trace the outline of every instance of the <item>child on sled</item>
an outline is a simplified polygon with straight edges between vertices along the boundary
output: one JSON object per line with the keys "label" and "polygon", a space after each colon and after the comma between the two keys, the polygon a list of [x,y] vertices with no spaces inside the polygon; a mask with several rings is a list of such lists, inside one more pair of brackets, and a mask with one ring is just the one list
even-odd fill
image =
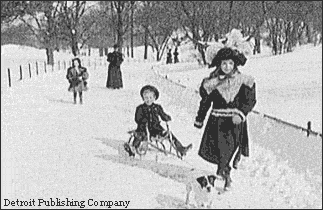
{"label": "child on sled", "polygon": [[[136,148],[140,145],[141,141],[145,140],[147,136],[146,126],[148,126],[148,131],[150,132],[150,136],[154,137],[158,136],[163,136],[167,135],[167,131],[160,125],[159,117],[166,122],[171,120],[171,117],[165,113],[161,105],[154,103],[159,97],[159,91],[155,87],[150,85],[146,85],[141,89],[140,94],[144,102],[144,103],[137,106],[135,114],[135,122],[137,123],[136,136],[133,142],[132,146]],[[188,150],[192,148],[192,144],[190,144],[186,147],[182,145],[180,141],[171,133],[176,149],[180,154],[181,156],[185,156]],[[129,156],[134,155],[134,153],[128,150]]]}

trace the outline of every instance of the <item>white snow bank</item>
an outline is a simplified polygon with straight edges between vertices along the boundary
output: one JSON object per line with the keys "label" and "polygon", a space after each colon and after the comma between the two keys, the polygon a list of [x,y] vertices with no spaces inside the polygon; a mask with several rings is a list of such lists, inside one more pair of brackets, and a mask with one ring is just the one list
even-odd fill
{"label": "white snow bank", "polygon": [[[132,161],[125,157],[121,144],[129,139],[128,130],[135,128],[134,117],[135,107],[142,102],[139,92],[141,87],[146,84],[155,84],[150,63],[125,63],[122,68],[125,89],[117,90],[109,90],[105,88],[106,76],[106,66],[90,70],[89,91],[84,93],[84,105],[73,105],[72,93],[67,92],[68,83],[65,78],[65,71],[55,71],[43,78],[39,77],[8,89],[2,89],[1,98],[2,109],[1,116],[2,121],[1,128],[1,178],[2,208],[5,198],[12,200],[47,199],[51,198],[68,199],[86,203],[85,208],[92,208],[90,201],[130,201],[128,208],[192,208],[184,205],[185,197],[185,187],[184,180],[188,178],[192,168],[215,172],[216,167],[205,162],[197,154],[202,131],[193,128],[194,116],[189,105],[184,99],[189,95],[189,91],[184,92],[186,96],[180,96],[181,91],[169,91],[160,83],[156,84],[161,94],[158,101],[172,117],[171,128],[184,145],[193,142],[193,148],[183,160],[150,151],[142,160],[136,159]],[[215,208],[322,208],[322,178],[310,170],[300,170],[307,167],[306,162],[301,156],[312,148],[302,148],[299,143],[312,140],[312,138],[303,138],[291,129],[287,129],[249,115],[251,145],[249,158],[243,158],[240,169],[232,172],[234,182],[232,191],[215,198]],[[315,166],[322,160],[317,157],[322,147],[322,141],[318,141],[317,146],[313,148],[313,160],[310,166]],[[68,208],[56,206],[52,207],[40,206],[34,208]],[[282,156],[278,156],[273,150],[281,149]],[[293,167],[297,161],[301,161],[297,170]],[[276,140],[278,145],[265,145]],[[287,136],[291,137],[291,141],[284,143]],[[218,182],[217,186],[222,187],[224,182]],[[294,154],[301,154],[290,161]],[[105,206],[96,206],[96,208],[108,208]],[[257,142],[261,142],[264,147],[260,147]],[[288,148],[293,152],[287,153]]]}
{"label": "white snow bank", "polygon": [[[241,72],[254,76],[256,81],[257,101],[255,109],[261,112],[301,126],[306,128],[308,120],[312,122],[312,129],[322,133],[322,46],[316,47],[303,47],[303,51],[301,50],[277,56],[250,59],[245,66],[239,68]],[[205,77],[214,69],[198,68],[188,71],[184,68],[178,70],[178,72],[174,72],[177,68],[170,72],[164,70],[160,71],[163,75],[167,74],[170,79],[197,90],[203,77]],[[190,67],[191,63],[186,65]]]}

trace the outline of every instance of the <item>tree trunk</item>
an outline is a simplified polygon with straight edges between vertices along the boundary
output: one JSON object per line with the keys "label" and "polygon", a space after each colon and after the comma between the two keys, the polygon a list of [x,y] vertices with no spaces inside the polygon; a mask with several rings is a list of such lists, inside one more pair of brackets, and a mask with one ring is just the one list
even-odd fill
{"label": "tree trunk", "polygon": [[261,52],[260,39],[261,41],[260,31],[260,27],[256,27],[255,29],[255,33],[254,37],[255,41],[255,44],[253,52],[254,56],[256,53],[260,54]]}
{"label": "tree trunk", "polygon": [[46,48],[47,62],[48,65],[54,65],[54,57],[53,53],[54,49],[50,48]]}
{"label": "tree trunk", "polygon": [[75,57],[76,56],[79,54],[78,44],[77,41],[76,36],[74,33],[72,36],[72,44],[71,42],[72,48],[72,53]]}
{"label": "tree trunk", "polygon": [[133,46],[134,48],[133,43],[133,36],[134,36],[133,32],[134,28],[133,17],[133,7],[131,10],[131,26],[130,31],[131,29],[130,34],[131,36],[130,39],[131,44],[130,42],[131,48],[131,58],[135,57],[134,56],[134,51]]}
{"label": "tree trunk", "polygon": [[148,56],[148,33],[147,29],[145,29],[144,36],[144,60],[146,60]]}
{"label": "tree trunk", "polygon": [[313,37],[312,28],[308,23],[306,26],[307,43],[313,43]]}
{"label": "tree trunk", "polygon": [[161,60],[161,58],[163,55],[167,46],[167,43],[170,37],[168,37],[163,44],[163,47],[161,49],[161,53],[159,54],[160,56],[159,60],[158,59],[158,58],[157,56],[157,61],[161,61],[160,60]]}
{"label": "tree trunk", "polygon": [[291,37],[289,41],[290,41],[289,50],[288,48],[289,52],[292,52],[292,48],[295,47],[298,41],[297,36],[298,25],[294,23],[293,22],[292,28],[293,26],[291,33]]}
{"label": "tree trunk", "polygon": [[117,43],[119,47],[118,50],[121,54],[122,53],[123,39],[123,27],[122,16],[121,11],[118,11],[118,22],[117,37]]}
{"label": "tree trunk", "polygon": [[300,21],[298,25],[297,23],[298,28],[297,39],[300,46],[303,45],[304,41],[303,43],[304,40],[301,38],[303,38],[303,34],[305,25],[303,26],[302,27]]}
{"label": "tree trunk", "polygon": [[259,36],[255,36],[254,38],[255,40],[255,44],[253,52],[254,55],[258,53],[259,55],[261,53],[260,42],[260,37]]}
{"label": "tree trunk", "polygon": [[277,19],[272,19],[272,24],[271,22],[272,28],[271,32],[272,34],[271,33],[272,37],[271,35],[272,41],[272,49],[273,55],[277,55],[278,49],[277,41],[278,39],[278,34],[277,21],[278,23]]}
{"label": "tree trunk", "polygon": [[160,51],[158,48],[156,53],[157,59],[157,61],[160,61],[161,60]]}
{"label": "tree trunk", "polygon": [[219,38],[219,36],[217,32],[216,34],[215,32],[214,37],[215,42],[218,42]]}
{"label": "tree trunk", "polygon": [[233,1],[230,1],[230,4],[229,17],[227,28],[227,32],[230,32],[231,22],[232,17],[232,13]]}
{"label": "tree trunk", "polygon": [[206,61],[204,47],[200,44],[198,44],[198,50],[202,57],[202,58],[204,65],[207,65],[207,62]]}
{"label": "tree trunk", "polygon": [[103,50],[103,48],[99,48],[99,56],[102,57],[103,57],[104,48]]}

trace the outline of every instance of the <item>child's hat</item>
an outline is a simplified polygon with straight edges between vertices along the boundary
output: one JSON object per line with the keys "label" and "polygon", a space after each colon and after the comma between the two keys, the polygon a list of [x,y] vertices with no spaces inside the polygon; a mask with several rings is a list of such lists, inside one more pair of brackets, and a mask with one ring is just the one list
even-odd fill
{"label": "child's hat", "polygon": [[146,85],[140,90],[140,94],[142,98],[143,97],[143,93],[147,90],[151,91],[155,94],[156,100],[157,100],[159,96],[159,92],[156,87],[155,87],[151,85]]}

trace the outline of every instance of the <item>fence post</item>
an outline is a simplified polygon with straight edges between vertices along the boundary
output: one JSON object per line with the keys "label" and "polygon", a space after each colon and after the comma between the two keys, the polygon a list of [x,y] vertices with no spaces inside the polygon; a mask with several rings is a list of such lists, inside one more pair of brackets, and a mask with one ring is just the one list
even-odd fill
{"label": "fence post", "polygon": [[20,64],[20,80],[22,80],[22,68]]}
{"label": "fence post", "polygon": [[60,70],[60,61],[58,61],[58,70]]}
{"label": "fence post", "polygon": [[54,71],[54,62],[52,65],[52,71]]}
{"label": "fence post", "polygon": [[45,73],[47,73],[46,70],[46,62],[44,60],[44,69]]}
{"label": "fence post", "polygon": [[30,63],[28,64],[29,68],[29,73],[31,79],[31,70]]}
{"label": "fence post", "polygon": [[65,60],[63,61],[64,69],[66,69],[66,64]]}
{"label": "fence post", "polygon": [[311,121],[308,121],[307,126],[307,136],[308,138],[311,130]]}
{"label": "fence post", "polygon": [[8,75],[9,87],[11,87],[11,82],[10,69],[8,67]]}
{"label": "fence post", "polygon": [[36,73],[38,76],[38,62],[36,60]]}

